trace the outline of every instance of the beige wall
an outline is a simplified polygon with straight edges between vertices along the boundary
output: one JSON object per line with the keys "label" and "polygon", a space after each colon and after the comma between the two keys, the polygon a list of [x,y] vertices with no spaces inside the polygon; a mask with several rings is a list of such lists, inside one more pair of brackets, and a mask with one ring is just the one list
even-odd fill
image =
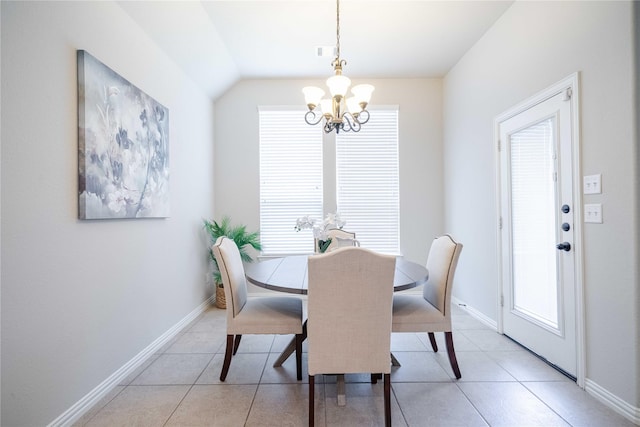
{"label": "beige wall", "polygon": [[638,163],[633,91],[634,83],[632,2],[516,2],[448,74],[444,84],[445,210],[446,225],[466,244],[457,275],[456,296],[491,319],[497,320],[498,276],[496,253],[496,207],[493,120],[500,113],[575,72],[580,72],[582,175],[602,174],[603,194],[583,196],[583,203],[602,203],[604,224],[584,224],[584,282],[586,321],[586,390],[596,390],[598,385],[629,405],[621,405],[628,415],[637,413],[640,400],[640,355],[638,323]]}
{"label": "beige wall", "polygon": [[[399,105],[400,210],[401,250],[406,258],[421,263],[425,262],[431,240],[444,232],[442,181],[442,84],[440,79],[354,79],[353,84],[368,82],[376,87],[372,100],[372,105]],[[259,228],[259,159],[258,106],[274,105],[303,106],[302,87],[309,85],[323,86],[324,81],[284,80],[246,80],[238,83],[216,101],[215,193],[216,197],[216,218],[227,214],[235,221],[247,224],[250,229]],[[335,155],[326,145],[325,156]],[[324,175],[335,173],[329,166]]]}
{"label": "beige wall", "polygon": [[[2,301],[2,426],[43,426],[54,420],[202,303],[212,291],[206,282],[207,258],[200,220],[213,214],[213,150],[213,103],[163,54],[114,2],[2,2],[1,6],[2,146],[1,211]],[[164,219],[84,221],[77,220],[77,130],[76,49],[85,49],[170,110],[170,181],[171,218]]]}

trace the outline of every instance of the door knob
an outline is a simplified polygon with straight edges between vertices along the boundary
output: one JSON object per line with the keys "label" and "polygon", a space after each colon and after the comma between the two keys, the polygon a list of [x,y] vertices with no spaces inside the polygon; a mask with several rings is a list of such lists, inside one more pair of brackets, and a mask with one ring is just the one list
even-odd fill
{"label": "door knob", "polygon": [[570,251],[571,249],[571,244],[568,242],[564,242],[556,245],[556,246],[558,250]]}

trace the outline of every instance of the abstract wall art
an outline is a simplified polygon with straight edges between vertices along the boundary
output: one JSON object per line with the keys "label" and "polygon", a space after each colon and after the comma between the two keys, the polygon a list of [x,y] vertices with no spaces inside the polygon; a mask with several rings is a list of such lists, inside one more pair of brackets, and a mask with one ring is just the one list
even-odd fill
{"label": "abstract wall art", "polygon": [[150,218],[167,218],[170,212],[169,193],[169,110],[85,51],[77,50],[78,81],[78,119],[79,219]]}

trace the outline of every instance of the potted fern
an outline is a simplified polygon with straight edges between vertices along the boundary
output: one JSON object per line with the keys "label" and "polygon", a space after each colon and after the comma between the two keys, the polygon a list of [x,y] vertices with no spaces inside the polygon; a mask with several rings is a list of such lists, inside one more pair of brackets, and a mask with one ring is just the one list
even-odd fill
{"label": "potted fern", "polygon": [[221,274],[211,247],[221,235],[231,238],[235,242],[238,247],[242,260],[246,262],[251,262],[254,260],[247,251],[249,246],[256,250],[261,250],[261,246],[258,231],[252,232],[248,232],[245,225],[239,225],[233,226],[229,217],[225,216],[220,222],[213,220],[204,220],[204,227],[210,238],[210,244],[208,249],[210,258],[213,262],[214,268],[213,279],[216,291],[216,306],[220,308],[226,308],[226,302]]}

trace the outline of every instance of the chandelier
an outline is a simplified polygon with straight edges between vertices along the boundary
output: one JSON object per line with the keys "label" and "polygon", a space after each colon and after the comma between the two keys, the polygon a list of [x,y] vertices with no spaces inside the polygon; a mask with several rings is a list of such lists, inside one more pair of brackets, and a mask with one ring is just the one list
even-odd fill
{"label": "chandelier", "polygon": [[327,79],[326,83],[332,98],[321,99],[325,93],[323,89],[316,87],[306,87],[302,90],[305,97],[305,101],[309,109],[305,115],[305,122],[310,125],[315,125],[324,119],[324,133],[330,133],[335,129],[338,134],[341,130],[357,132],[361,130],[361,125],[367,123],[370,117],[369,113],[366,108],[370,100],[374,87],[368,84],[355,85],[351,90],[353,96],[347,98],[347,92],[352,81],[342,74],[342,68],[347,62],[340,58],[340,25],[339,0],[336,0],[337,6],[336,18],[337,22],[336,29],[337,40],[336,45],[336,56],[331,64],[335,70],[335,75]]}

